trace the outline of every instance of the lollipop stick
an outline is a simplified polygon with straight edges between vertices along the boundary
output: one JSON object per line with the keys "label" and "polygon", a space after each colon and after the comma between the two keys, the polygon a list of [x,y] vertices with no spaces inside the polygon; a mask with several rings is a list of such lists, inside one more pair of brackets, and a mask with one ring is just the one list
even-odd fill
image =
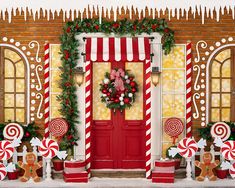
{"label": "lollipop stick", "polygon": [[51,175],[51,164],[50,166],[51,159],[50,158],[46,158],[46,179],[44,180],[52,180]]}
{"label": "lollipop stick", "polygon": [[191,158],[187,157],[186,160],[187,164],[186,169],[186,180],[192,180],[192,173],[191,162]]}

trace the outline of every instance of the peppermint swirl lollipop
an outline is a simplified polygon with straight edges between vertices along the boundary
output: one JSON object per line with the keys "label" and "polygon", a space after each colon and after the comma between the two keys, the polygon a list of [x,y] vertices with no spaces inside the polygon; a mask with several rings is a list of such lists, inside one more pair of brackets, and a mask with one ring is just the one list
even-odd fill
{"label": "peppermint swirl lollipop", "polygon": [[51,139],[46,139],[42,140],[42,141],[39,147],[39,151],[42,155],[42,156],[47,158],[51,158],[55,157],[58,151],[59,151],[59,147],[57,142]]}
{"label": "peppermint swirl lollipop", "polygon": [[224,143],[221,148],[221,152],[224,158],[228,160],[235,160],[235,141],[228,141],[224,142]]}
{"label": "peppermint swirl lollipop", "polygon": [[68,129],[68,123],[62,118],[56,118],[52,120],[51,120],[49,124],[49,131],[53,136],[57,137],[61,137],[63,136],[67,133]]}
{"label": "peppermint swirl lollipop", "polygon": [[3,130],[3,135],[6,140],[8,140],[12,141],[16,138],[22,139],[24,134],[24,130],[23,129],[19,124],[15,123],[10,123],[6,125]]}
{"label": "peppermint swirl lollipop", "polygon": [[182,133],[184,129],[184,125],[182,121],[181,120],[181,119],[173,117],[174,118],[168,118],[165,123],[164,128],[165,133],[173,138],[173,144],[175,144],[175,141],[181,133]]}
{"label": "peppermint swirl lollipop", "polygon": [[229,171],[230,174],[233,179],[235,178],[235,161],[230,168]]}
{"label": "peppermint swirl lollipop", "polygon": [[7,174],[6,168],[4,164],[2,163],[0,163],[0,181],[2,181],[4,179]]}
{"label": "peppermint swirl lollipop", "polygon": [[8,141],[2,140],[4,141],[0,141],[0,160],[6,160],[10,159],[13,155],[14,150],[13,146],[12,146],[10,141]]}
{"label": "peppermint swirl lollipop", "polygon": [[190,158],[195,155],[195,154],[198,149],[197,142],[194,140],[190,138],[185,138],[183,139],[179,142],[177,147],[178,151],[181,156],[186,158]]}
{"label": "peppermint swirl lollipop", "polygon": [[231,134],[231,130],[229,126],[230,125],[225,124],[227,123],[222,122],[218,122],[214,124],[213,124],[211,128],[211,136],[215,138],[217,137],[221,138],[222,141],[226,141],[230,136]]}

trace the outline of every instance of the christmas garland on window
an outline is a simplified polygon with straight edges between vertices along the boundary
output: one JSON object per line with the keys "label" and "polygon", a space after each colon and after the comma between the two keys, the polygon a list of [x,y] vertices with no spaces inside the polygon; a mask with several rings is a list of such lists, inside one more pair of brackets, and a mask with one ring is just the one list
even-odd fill
{"label": "christmas garland on window", "polygon": [[130,108],[135,100],[136,93],[138,90],[138,86],[136,82],[134,80],[134,75],[132,75],[128,74],[128,71],[124,71],[123,69],[115,69],[111,70],[111,73],[106,72],[105,77],[102,84],[100,84],[100,90],[102,94],[101,97],[101,101],[106,104],[106,107],[114,110],[115,111],[116,109],[120,109],[121,111],[128,107]]}
{"label": "christmas garland on window", "polygon": [[78,139],[79,139],[76,127],[78,117],[77,102],[76,87],[74,79],[74,69],[76,66],[78,58],[78,50],[79,44],[75,36],[82,33],[94,33],[101,32],[107,34],[113,33],[119,35],[130,35],[135,36],[144,33],[150,34],[154,32],[158,32],[162,37],[162,47],[165,53],[168,54],[174,45],[174,32],[168,27],[167,22],[163,19],[151,19],[143,18],[145,19],[132,21],[126,19],[115,21],[110,21],[102,20],[101,24],[99,23],[99,19],[83,19],[81,22],[80,18],[70,22],[67,22],[64,28],[63,33],[60,39],[61,41],[62,67],[61,65],[60,88],[62,89],[62,93],[57,97],[61,104],[60,111],[62,116],[66,119],[69,124],[69,130],[66,134],[62,140],[63,145],[68,148],[72,148],[74,144],[75,146]]}

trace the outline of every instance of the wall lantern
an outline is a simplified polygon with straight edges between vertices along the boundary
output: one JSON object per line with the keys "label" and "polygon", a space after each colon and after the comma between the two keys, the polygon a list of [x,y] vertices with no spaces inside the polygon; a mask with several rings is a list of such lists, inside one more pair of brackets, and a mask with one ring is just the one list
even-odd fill
{"label": "wall lantern", "polygon": [[160,75],[161,73],[159,69],[159,67],[152,67],[151,79],[154,86],[156,87],[158,84],[160,79]]}
{"label": "wall lantern", "polygon": [[84,76],[84,74],[83,67],[75,67],[74,70],[74,77],[75,81],[78,85],[80,87],[83,82]]}

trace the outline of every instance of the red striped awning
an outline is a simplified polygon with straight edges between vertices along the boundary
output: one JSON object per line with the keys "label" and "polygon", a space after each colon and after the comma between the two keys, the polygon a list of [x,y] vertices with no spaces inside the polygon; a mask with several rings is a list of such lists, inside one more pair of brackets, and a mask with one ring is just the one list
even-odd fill
{"label": "red striped awning", "polygon": [[150,42],[148,37],[142,38],[144,37],[138,37],[140,38],[135,37],[129,38],[125,37],[117,38],[112,37],[108,38],[97,37],[99,38],[87,38],[86,41],[86,61],[94,61],[98,62],[113,61],[142,61],[146,59],[150,59]]}

